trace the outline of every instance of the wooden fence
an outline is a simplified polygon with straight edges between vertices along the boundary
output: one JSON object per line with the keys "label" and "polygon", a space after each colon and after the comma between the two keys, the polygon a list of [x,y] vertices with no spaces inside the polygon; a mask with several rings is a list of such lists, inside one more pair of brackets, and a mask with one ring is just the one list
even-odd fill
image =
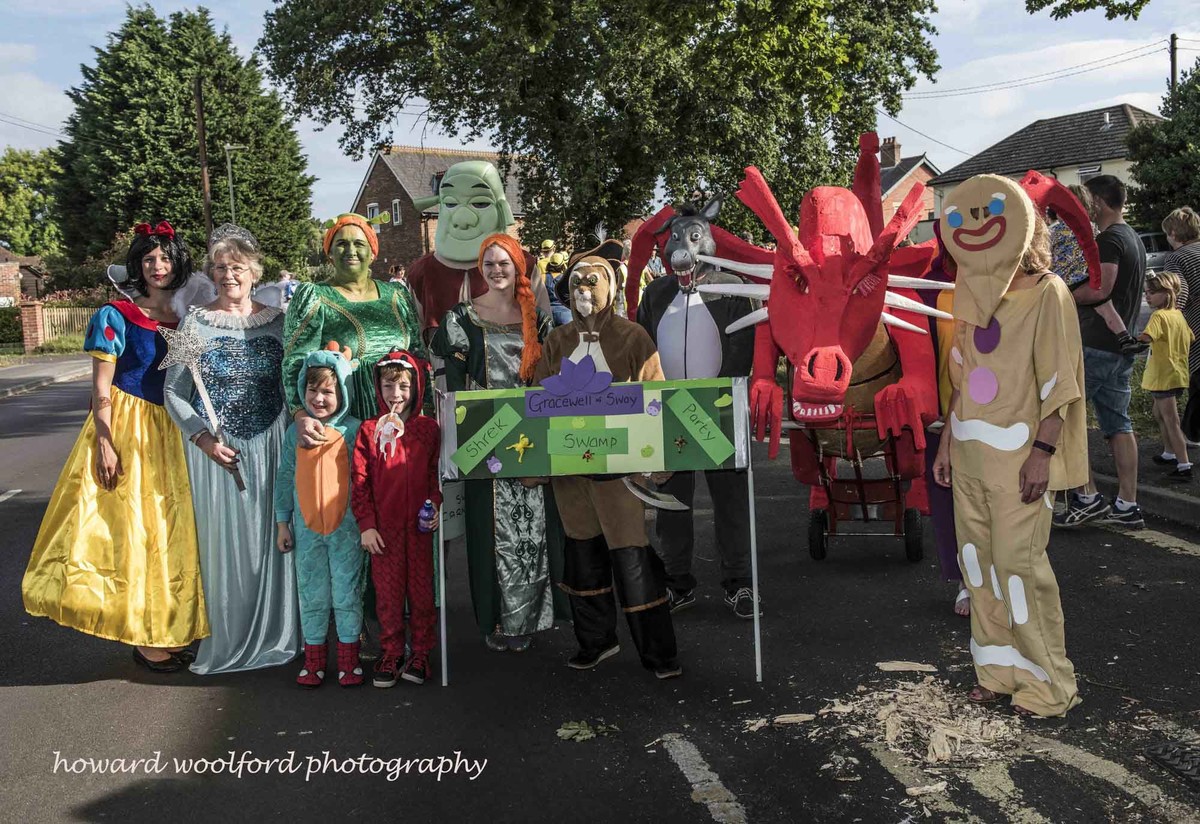
{"label": "wooden fence", "polygon": [[81,335],[85,332],[92,314],[97,310],[89,307],[46,307],[42,309],[44,322],[45,340],[50,341],[61,337],[73,335]]}

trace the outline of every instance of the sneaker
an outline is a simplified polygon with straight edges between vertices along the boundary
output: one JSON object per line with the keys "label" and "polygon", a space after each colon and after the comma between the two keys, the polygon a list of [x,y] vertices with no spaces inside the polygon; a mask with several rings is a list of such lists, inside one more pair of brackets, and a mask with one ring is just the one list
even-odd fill
{"label": "sneaker", "polygon": [[683,673],[682,667],[676,663],[674,662],[655,668],[654,672],[657,679],[662,680],[666,680],[680,677]]}
{"label": "sneaker", "polygon": [[668,589],[668,601],[669,609],[672,614],[679,612],[690,607],[694,606],[697,600],[693,590],[679,591]]}
{"label": "sneaker", "polygon": [[1152,462],[1157,465],[1162,466],[1176,466],[1178,462],[1177,457],[1171,457],[1169,458],[1161,454],[1152,456]]}
{"label": "sneaker", "polygon": [[1185,468],[1177,468],[1165,475],[1165,478],[1170,481],[1181,482],[1190,482],[1193,477],[1193,468],[1189,466]]}
{"label": "sneaker", "polygon": [[372,685],[379,688],[392,688],[397,682],[402,662],[397,657],[384,654],[375,663]]}
{"label": "sneaker", "polygon": [[414,653],[403,667],[400,678],[415,684],[423,684],[429,675],[428,655],[423,653],[419,654]]}
{"label": "sneaker", "polygon": [[589,670],[605,659],[617,654],[620,650],[619,644],[615,643],[610,647],[603,650],[580,650],[568,660],[567,664],[570,668],[578,670]]}
{"label": "sneaker", "polygon": [[1070,528],[1077,527],[1092,521],[1106,518],[1111,508],[1102,495],[1098,495],[1092,503],[1085,503],[1074,493],[1068,493],[1068,503],[1066,509],[1053,515],[1053,526],[1063,528]]}
{"label": "sneaker", "polygon": [[1127,509],[1120,509],[1115,506],[1111,507],[1110,512],[1103,518],[1103,523],[1121,526],[1133,529],[1139,529],[1144,527],[1145,523],[1140,505],[1134,504]]}
{"label": "sneaker", "polygon": [[[751,588],[742,587],[733,592],[727,592],[724,599],[725,604],[730,608],[737,617],[745,619],[753,619],[755,612],[755,600]],[[759,614],[761,617],[761,602],[759,602]]]}

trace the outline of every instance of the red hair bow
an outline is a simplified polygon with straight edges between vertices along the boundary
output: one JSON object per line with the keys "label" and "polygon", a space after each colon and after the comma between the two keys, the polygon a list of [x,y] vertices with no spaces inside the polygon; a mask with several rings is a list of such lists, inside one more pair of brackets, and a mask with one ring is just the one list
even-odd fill
{"label": "red hair bow", "polygon": [[159,236],[173,239],[175,235],[175,231],[168,221],[163,220],[156,226],[152,227],[150,223],[145,223],[137,224],[134,229],[136,234],[146,236]]}

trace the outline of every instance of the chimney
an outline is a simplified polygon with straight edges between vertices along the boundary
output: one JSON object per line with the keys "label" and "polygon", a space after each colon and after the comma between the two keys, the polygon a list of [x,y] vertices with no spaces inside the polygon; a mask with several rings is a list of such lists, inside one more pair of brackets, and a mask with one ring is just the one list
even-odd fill
{"label": "chimney", "polygon": [[881,140],[880,157],[880,163],[882,168],[888,168],[899,164],[901,157],[901,148],[895,137],[888,137]]}
{"label": "chimney", "polygon": [[1112,128],[1111,116],[1110,112],[1105,111],[1103,117],[1104,117],[1103,124],[1100,131],[1106,131]]}

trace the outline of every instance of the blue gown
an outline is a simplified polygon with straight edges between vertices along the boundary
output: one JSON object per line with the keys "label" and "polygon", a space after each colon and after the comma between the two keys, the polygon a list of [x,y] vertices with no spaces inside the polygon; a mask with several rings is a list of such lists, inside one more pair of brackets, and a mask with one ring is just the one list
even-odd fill
{"label": "blue gown", "polygon": [[[239,493],[231,474],[217,465],[191,442],[185,448],[196,514],[202,576],[212,635],[201,643],[191,670],[199,675],[232,672],[286,664],[300,649],[300,626],[293,558],[276,550],[273,511],[274,481],[287,422],[281,380],[283,312],[266,306],[249,317],[195,308],[181,324],[216,345],[200,358],[200,372],[230,446],[240,452],[239,469],[247,488]],[[186,438],[212,429],[189,370],[179,365],[169,368],[165,390],[166,407]]]}

